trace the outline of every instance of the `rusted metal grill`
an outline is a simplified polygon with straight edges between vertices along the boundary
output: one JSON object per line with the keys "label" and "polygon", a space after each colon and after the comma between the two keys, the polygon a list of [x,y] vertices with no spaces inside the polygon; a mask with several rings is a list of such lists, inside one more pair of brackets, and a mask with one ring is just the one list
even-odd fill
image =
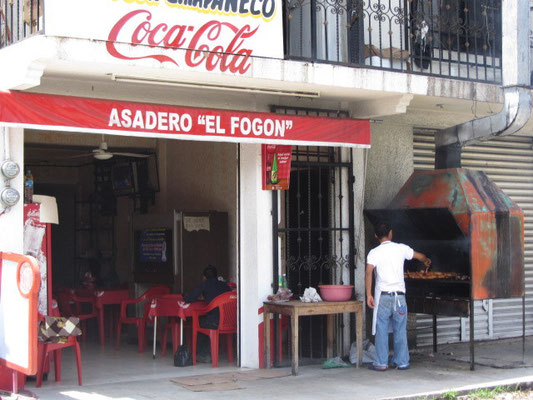
{"label": "rusted metal grill", "polygon": [[[410,312],[430,314],[434,316],[434,345],[436,349],[436,315],[470,317],[471,328],[474,326],[473,301],[500,298],[518,298],[524,296],[524,218],[522,210],[481,172],[467,169],[447,169],[430,171],[418,171],[413,174],[386,209],[364,211],[372,223],[385,219],[391,222],[395,241],[404,243],[432,258],[432,276],[419,271],[424,268],[415,261],[406,262],[406,271],[411,273],[406,280],[406,296]],[[474,368],[474,329],[470,329],[471,359],[471,368]]]}

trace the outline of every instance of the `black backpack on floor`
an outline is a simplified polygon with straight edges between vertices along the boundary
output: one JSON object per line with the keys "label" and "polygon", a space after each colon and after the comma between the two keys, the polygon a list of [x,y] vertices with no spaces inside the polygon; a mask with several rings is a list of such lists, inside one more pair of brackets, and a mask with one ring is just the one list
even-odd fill
{"label": "black backpack on floor", "polygon": [[174,366],[179,367],[183,367],[192,365],[192,358],[188,348],[184,345],[180,345],[174,355]]}

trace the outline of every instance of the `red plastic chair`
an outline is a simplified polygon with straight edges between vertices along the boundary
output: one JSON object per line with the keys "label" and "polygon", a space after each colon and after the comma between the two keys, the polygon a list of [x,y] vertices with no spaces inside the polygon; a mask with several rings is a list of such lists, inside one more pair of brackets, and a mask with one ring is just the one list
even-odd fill
{"label": "red plastic chair", "polygon": [[[166,295],[156,300],[158,303],[158,308],[161,314],[169,316],[168,321],[163,332],[163,337],[161,341],[162,357],[166,357],[166,350],[169,330],[171,334],[173,350],[173,355],[177,351],[180,341],[180,321],[175,317],[171,316],[175,310],[177,301],[184,301],[182,294],[172,294],[170,295]],[[190,328],[190,323],[184,323],[184,326]]]}
{"label": "red plastic chair", "polygon": [[[193,311],[193,366],[196,362],[197,335],[200,333],[207,335],[210,339],[211,354],[213,367],[218,367],[219,343],[219,335],[226,335],[228,358],[230,365],[233,361],[233,336],[237,331],[237,294],[232,291],[221,294],[213,299],[205,309],[201,311]],[[200,315],[204,315],[215,308],[219,309],[220,316],[218,329],[206,329],[200,327],[199,319]]]}
{"label": "red plastic chair", "polygon": [[[38,341],[38,361],[36,383],[36,387],[41,387],[42,384],[43,374],[45,370],[47,358],[49,358],[52,352],[54,356],[54,363],[55,381],[61,381],[61,349],[74,346],[75,350],[78,378],[78,385],[82,385],[81,353],[81,352],[77,337],[70,335],[65,343],[49,343]],[[52,309],[51,316],[59,317],[60,315],[56,300],[52,300]],[[42,321],[42,316],[39,317]]]}
{"label": "red plastic chair", "polygon": [[[119,321],[117,327],[117,351],[120,347],[120,336],[122,328],[122,324],[133,324],[137,326],[138,336],[138,345],[139,353],[143,353],[146,342],[145,332],[150,305],[152,298],[168,294],[170,291],[168,287],[160,285],[162,286],[156,286],[147,290],[143,295],[136,299],[127,300],[123,300],[121,304]],[[141,317],[127,317],[127,306],[141,303],[144,302],[143,313]]]}
{"label": "red plastic chair", "polygon": [[[92,296],[79,296],[71,289],[57,291],[56,294],[61,315],[67,317],[76,317],[80,319],[81,327],[83,334],[83,340],[85,343],[86,337],[87,320],[98,317],[97,311],[95,303],[95,298]],[[90,312],[86,312],[89,308]]]}

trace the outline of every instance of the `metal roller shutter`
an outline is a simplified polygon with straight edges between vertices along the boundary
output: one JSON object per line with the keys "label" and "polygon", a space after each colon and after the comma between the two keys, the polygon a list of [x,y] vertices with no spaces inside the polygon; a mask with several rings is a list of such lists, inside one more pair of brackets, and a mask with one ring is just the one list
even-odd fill
{"label": "metal roller shutter", "polygon": [[[462,155],[462,167],[483,171],[523,209],[525,218],[525,267],[526,313],[526,335],[533,335],[533,137],[508,136],[464,147]],[[475,340],[517,337],[522,335],[522,299],[497,299],[475,303]],[[414,150],[414,170],[434,169],[434,130],[415,130],[413,146]],[[438,317],[438,343],[451,343],[469,339],[469,319]],[[426,315],[418,315],[416,325],[418,345],[428,345],[432,343],[432,318]]]}

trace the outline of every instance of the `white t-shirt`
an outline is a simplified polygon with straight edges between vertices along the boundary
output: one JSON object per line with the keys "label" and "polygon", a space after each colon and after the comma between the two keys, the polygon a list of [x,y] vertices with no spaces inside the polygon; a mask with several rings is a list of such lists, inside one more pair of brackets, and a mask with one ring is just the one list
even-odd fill
{"label": "white t-shirt", "polygon": [[376,274],[376,291],[401,291],[405,292],[404,271],[404,261],[413,259],[414,250],[407,245],[389,241],[385,241],[375,248],[370,251],[367,257],[367,263],[375,266]]}

